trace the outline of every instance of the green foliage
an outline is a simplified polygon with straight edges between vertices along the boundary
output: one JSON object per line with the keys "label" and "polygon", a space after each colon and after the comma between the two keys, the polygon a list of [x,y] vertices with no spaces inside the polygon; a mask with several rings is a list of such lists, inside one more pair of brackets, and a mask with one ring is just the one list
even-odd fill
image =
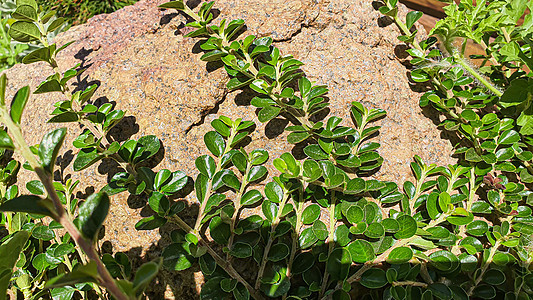
{"label": "green foliage", "polygon": [[[355,101],[350,105],[351,121],[328,115],[327,87],[310,81],[299,68],[304,64],[288,54],[283,56],[270,37],[243,36],[244,20],[223,20],[213,26],[212,2],[204,2],[194,11],[181,0],[164,3],[161,8],[176,9],[191,17],[189,37],[199,38],[203,61],[222,63],[229,76],[228,90],[248,88],[255,92],[250,104],[258,108],[258,121],[265,123],[275,118],[287,118],[292,124],[286,128],[288,144],[301,145],[303,150],[297,158],[291,151],[271,159],[266,149],[254,149],[248,144],[255,129],[254,122],[220,116],[211,122],[213,130],[204,134],[205,153],[193,161],[198,171],[195,180],[180,171],[152,170],[153,162],[163,150],[158,137],[150,135],[124,141],[113,141],[108,132],[125,117],[125,112],[108,103],[97,105],[91,99],[97,86],[71,92],[69,82],[84,71],[77,66],[60,73],[56,60],[57,53],[65,48],[48,43],[47,34],[65,21],[42,12],[34,0],[20,0],[10,15],[17,20],[9,28],[11,37],[22,42],[37,40],[43,44],[21,60],[27,64],[43,61],[54,70],[32,94],[54,93],[58,96],[49,123],[78,123],[83,129],[72,143],[79,150],[72,165],[75,171],[85,170],[105,159],[114,161],[119,168],[102,190],[80,200],[74,195],[79,182],[69,179],[53,182],[55,163],[66,135],[64,127],[45,134],[39,146],[27,147],[20,126],[23,110],[31,99],[28,86],[19,90],[8,109],[5,99],[6,77],[0,77],[0,121],[6,126],[0,130],[0,147],[6,151],[16,150],[27,161],[24,168],[35,171],[40,180],[26,183],[31,195],[19,195],[15,181],[20,164],[13,159],[0,167],[0,182],[2,223],[19,250],[7,257],[0,287],[9,286],[29,299],[83,296],[90,289],[104,299],[103,288],[116,299],[139,299],[162,267],[177,272],[198,266],[205,278],[200,299],[266,299],[347,299],[365,293],[367,299],[530,299],[533,293],[531,265],[533,154],[532,103],[531,58],[531,15],[526,15],[522,26],[515,25],[530,3],[524,1],[477,3],[468,0],[445,7],[448,17],[438,22],[432,33],[440,36],[445,46],[439,51],[434,36],[419,42],[415,24],[423,14],[411,11],[403,21],[398,14],[397,0],[387,0],[378,10],[394,20],[403,33],[398,40],[408,45],[412,63],[411,80],[431,87],[419,100],[422,107],[428,106],[445,115],[439,127],[456,135],[459,141],[454,150],[459,163],[442,167],[426,163],[417,155],[411,164],[412,178],[400,185],[371,178],[384,161],[373,138],[379,134],[379,122],[387,113],[379,108],[370,109]],[[149,213],[134,226],[138,230],[154,230],[171,223],[170,243],[163,245],[160,259],[144,264],[134,271],[126,254],[99,254],[94,246],[111,205],[110,196],[124,192],[145,200]],[[463,53],[466,39],[482,45],[487,50],[480,68],[474,67]],[[182,219],[188,193],[198,206],[198,214],[191,224]],[[268,175],[268,163],[277,171]],[[242,265],[257,272],[242,272]]]}
{"label": "green foliage", "polygon": [[96,15],[111,13],[128,5],[134,4],[138,0],[37,0],[38,4],[43,6],[47,10],[56,11],[59,16],[63,17],[71,24],[76,25],[85,23],[90,18]]}

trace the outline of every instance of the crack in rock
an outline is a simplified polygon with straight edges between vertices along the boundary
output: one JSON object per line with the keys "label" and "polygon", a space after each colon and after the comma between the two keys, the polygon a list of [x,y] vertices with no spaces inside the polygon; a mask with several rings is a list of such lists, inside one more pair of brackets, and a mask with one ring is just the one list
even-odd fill
{"label": "crack in rock", "polygon": [[215,114],[217,113],[219,109],[221,104],[224,103],[228,94],[228,90],[224,91],[222,97],[218,100],[216,101],[214,106],[210,108],[209,107],[204,109],[200,112],[200,120],[197,121],[188,126],[185,130],[184,135],[187,135],[193,128],[201,126],[205,121],[205,120],[208,115]]}

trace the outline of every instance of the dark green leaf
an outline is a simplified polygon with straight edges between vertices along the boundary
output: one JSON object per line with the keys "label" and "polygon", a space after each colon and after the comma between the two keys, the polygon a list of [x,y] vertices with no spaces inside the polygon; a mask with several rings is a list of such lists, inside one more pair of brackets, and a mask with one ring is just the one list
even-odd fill
{"label": "dark green leaf", "polygon": [[98,161],[104,158],[104,155],[99,154],[96,148],[85,148],[80,150],[76,157],[74,161],[73,166],[74,171],[80,171],[92,165]]}
{"label": "dark green leaf", "polygon": [[[178,271],[182,271],[187,269],[191,267],[194,262],[194,259],[187,250],[185,250],[182,244],[178,243],[173,243],[168,246],[164,249],[162,254],[163,260],[163,266],[169,270]],[[200,258],[200,265],[203,271],[202,265],[209,270],[214,270],[216,265],[213,266],[213,262],[205,260],[203,265],[202,262],[202,258]]]}
{"label": "dark green leaf", "polygon": [[81,204],[79,210],[79,225],[82,235],[89,239],[93,240],[101,227],[108,213],[110,203],[108,195],[106,193],[100,192],[101,193],[96,193],[89,196],[86,201]]}
{"label": "dark green leaf", "polygon": [[226,145],[226,144],[223,138],[220,134],[215,131],[210,131],[204,135],[204,141],[206,145],[206,146],[211,153],[217,157],[221,156],[224,152]]}
{"label": "dark green leaf", "polygon": [[12,119],[14,123],[19,124],[20,124],[23,111],[26,105],[30,93],[29,86],[25,86],[17,91],[11,103],[11,109],[10,114]]}
{"label": "dark green leaf", "polygon": [[0,205],[0,211],[23,212],[53,217],[55,216],[53,203],[47,199],[41,199],[40,197],[33,195],[24,195],[15,198],[11,200],[7,201]]}
{"label": "dark green leaf", "polygon": [[154,279],[157,274],[159,270],[159,264],[152,262],[147,262],[140,266],[136,273],[133,281],[133,285],[136,295],[141,295],[144,291],[150,282]]}
{"label": "dark green leaf", "polygon": [[43,169],[51,174],[53,173],[53,170],[56,159],[65,137],[66,133],[66,128],[59,128],[48,133],[44,136],[40,144],[38,153],[40,158]]}
{"label": "dark green leaf", "polygon": [[352,261],[352,259],[349,251],[343,248],[338,248],[334,250],[329,256],[326,265],[327,272],[328,272],[333,280],[337,280],[342,281],[347,278]]}
{"label": "dark green leaf", "polygon": [[386,272],[380,269],[376,268],[371,268],[362,274],[361,278],[360,283],[364,286],[371,289],[375,289],[380,288],[384,286],[388,283],[386,276]]}

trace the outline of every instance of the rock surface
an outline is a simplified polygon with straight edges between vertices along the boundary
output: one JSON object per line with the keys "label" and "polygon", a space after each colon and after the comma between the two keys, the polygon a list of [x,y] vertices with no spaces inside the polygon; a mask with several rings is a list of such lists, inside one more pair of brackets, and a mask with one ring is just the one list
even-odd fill
{"label": "rock surface", "polygon": [[[278,132],[287,123],[280,119],[265,125],[259,125],[254,108],[248,105],[250,98],[243,92],[228,93],[224,87],[228,79],[223,69],[213,70],[202,61],[197,39],[184,38],[183,16],[156,8],[165,0],[142,0],[111,15],[96,16],[86,24],[75,27],[55,38],[58,45],[75,40],[59,57],[59,66],[63,71],[79,63],[87,69],[75,85],[83,86],[96,82],[100,85],[94,99],[116,103],[116,107],[127,111],[127,119],[113,135],[120,140],[154,133],[161,139],[165,148],[165,157],[155,169],[181,170],[195,177],[194,158],[207,152],[203,145],[203,134],[210,129],[210,121],[222,114],[234,118],[241,117],[258,123],[250,147],[262,147],[270,151],[271,159],[292,148]],[[249,34],[273,37],[283,54],[291,54],[306,64],[302,68],[311,80],[328,85],[330,90],[331,114],[341,117],[350,125],[349,108],[352,101],[360,101],[369,107],[386,109],[388,116],[380,122],[382,128],[376,140],[381,143],[381,154],[385,160],[376,178],[400,183],[411,178],[409,163],[417,153],[428,163],[448,164],[451,150],[450,142],[441,138],[435,125],[423,115],[418,105],[419,94],[411,90],[404,67],[394,55],[398,32],[394,26],[383,28],[378,25],[379,14],[367,0],[218,0],[214,7],[221,12],[219,18],[244,18]],[[160,253],[159,243],[165,243],[166,236],[154,231],[135,231],[134,225],[144,213],[132,198],[128,199],[124,194],[113,197],[113,204],[107,220],[105,240],[111,241],[113,251],[126,251],[133,256],[143,256],[137,263],[157,257]],[[37,144],[44,133],[56,125],[44,124],[60,94],[32,96],[23,118],[26,136],[29,144]],[[70,161],[77,150],[70,145],[79,132],[79,125],[70,125],[61,162],[65,174],[82,181],[80,193],[91,193],[84,188],[91,182],[98,189],[106,184],[109,167],[106,163],[79,173],[73,173]],[[28,66],[19,65],[7,71],[10,94],[28,83],[34,88],[52,72],[46,65],[41,63]],[[198,273],[167,274],[158,285],[163,289],[166,282],[172,291],[165,296],[180,299],[197,298]],[[19,185],[34,178],[31,173],[21,173]],[[161,292],[154,288],[154,298],[161,298]]]}

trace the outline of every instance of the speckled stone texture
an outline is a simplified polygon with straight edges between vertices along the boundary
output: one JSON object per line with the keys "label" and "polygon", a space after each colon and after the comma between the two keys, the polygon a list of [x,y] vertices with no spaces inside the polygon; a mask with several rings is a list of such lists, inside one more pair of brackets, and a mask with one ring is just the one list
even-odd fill
{"label": "speckled stone texture", "polygon": [[[250,148],[263,147],[271,153],[271,160],[286,151],[298,151],[285,142],[285,135],[280,133],[287,122],[280,118],[260,126],[254,108],[249,105],[250,93],[239,91],[228,93],[224,86],[228,78],[223,69],[202,62],[198,39],[184,38],[184,17],[172,11],[161,10],[156,7],[167,0],[141,0],[136,4],[109,15],[96,16],[86,24],[75,27],[55,38],[58,45],[75,40],[58,58],[60,69],[65,70],[79,63],[88,70],[73,84],[73,88],[99,83],[95,101],[116,103],[116,107],[127,111],[127,117],[112,134],[115,139],[122,140],[153,134],[161,139],[165,148],[164,159],[155,167],[184,171],[195,178],[194,157],[208,152],[203,145],[203,134],[210,129],[210,121],[222,114],[234,118],[241,117],[258,123]],[[395,56],[398,31],[394,26],[380,27],[380,15],[368,0],[218,0],[214,7],[221,13],[216,20],[242,18],[247,22],[247,34],[271,36],[284,54],[291,54],[305,63],[302,69],[311,80],[330,87],[331,114],[344,118],[346,124],[350,124],[349,110],[351,101],[360,101],[369,107],[386,109],[388,117],[379,122],[382,128],[376,140],[382,144],[380,151],[385,160],[376,178],[400,183],[411,178],[409,163],[417,153],[428,163],[448,164],[451,150],[450,142],[440,137],[440,132],[418,106],[419,93],[413,92],[408,82],[407,70]],[[139,199],[118,195],[113,197],[111,210],[106,223],[106,232],[104,249],[111,251],[125,251],[136,258],[135,265],[159,256],[162,244],[168,243],[168,234],[157,231],[135,231],[134,224],[147,213]],[[60,161],[62,175],[81,180],[80,196],[92,192],[89,183],[98,189],[104,186],[114,166],[106,161],[78,174],[72,171],[71,161],[77,150],[72,145],[72,141],[80,131],[78,124],[71,124]],[[61,94],[33,95],[22,118],[28,143],[37,144],[44,133],[58,126],[45,123]],[[201,281],[198,270],[181,273],[164,273],[153,287],[152,298],[197,299]],[[7,71],[10,95],[27,83],[34,88],[52,72],[44,63],[16,67]],[[36,176],[22,170],[19,182],[20,187]],[[270,174],[277,174],[273,168],[269,167]]]}

